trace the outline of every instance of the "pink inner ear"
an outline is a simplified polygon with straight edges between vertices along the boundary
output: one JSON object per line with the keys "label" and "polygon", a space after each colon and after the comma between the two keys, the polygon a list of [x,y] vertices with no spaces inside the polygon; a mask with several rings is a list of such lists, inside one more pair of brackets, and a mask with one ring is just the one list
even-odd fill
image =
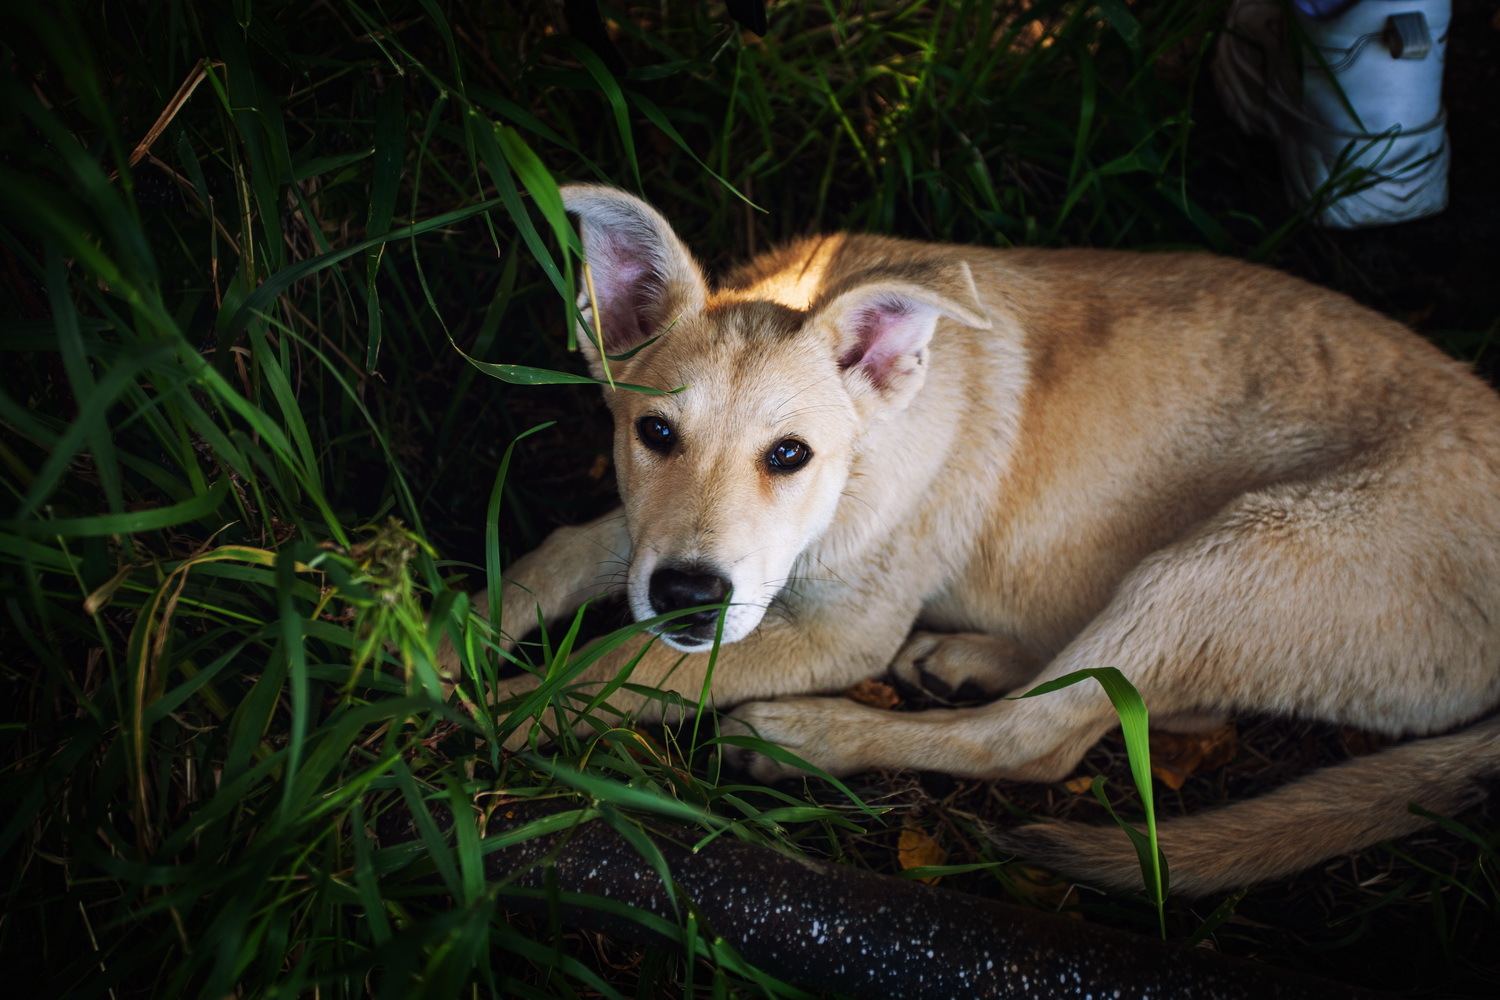
{"label": "pink inner ear", "polygon": [[852,345],[840,358],[840,367],[846,369],[857,366],[868,374],[877,387],[883,388],[898,371],[899,358],[916,353],[921,347],[920,341],[923,331],[923,319],[911,303],[901,299],[892,298],[879,300],[853,311],[848,319],[854,339]]}
{"label": "pink inner ear", "polygon": [[591,247],[590,268],[600,313],[597,332],[602,336],[606,353],[617,354],[629,350],[651,335],[660,303],[662,281],[650,253],[629,239],[606,239]]}

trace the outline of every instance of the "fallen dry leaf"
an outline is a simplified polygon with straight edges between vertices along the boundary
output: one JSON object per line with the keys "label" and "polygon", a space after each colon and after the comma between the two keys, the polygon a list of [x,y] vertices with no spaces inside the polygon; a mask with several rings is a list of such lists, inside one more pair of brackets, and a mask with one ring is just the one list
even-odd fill
{"label": "fallen dry leaf", "polygon": [[[1004,869],[1012,881],[1012,887],[1016,894],[1031,901],[1035,907],[1057,913],[1078,903],[1078,893],[1075,885],[1046,870],[1026,864],[1011,864]],[[1075,909],[1067,909],[1064,915],[1077,919],[1083,919],[1082,914]]]}
{"label": "fallen dry leaf", "polygon": [[[902,870],[920,867],[942,865],[947,859],[946,851],[931,834],[916,826],[909,819],[898,837],[898,862]],[[921,878],[921,881],[931,884],[938,883],[940,876]]]}
{"label": "fallen dry leaf", "polygon": [[1092,789],[1094,778],[1090,775],[1081,775],[1069,779],[1063,783],[1066,790],[1071,793],[1077,795],[1088,793]]}
{"label": "fallen dry leaf", "polygon": [[857,702],[876,708],[886,710],[893,708],[901,703],[901,699],[893,686],[875,679],[867,679],[845,690],[845,696]]}
{"label": "fallen dry leaf", "polygon": [[1237,750],[1237,730],[1231,722],[1209,733],[1197,734],[1183,734],[1152,731],[1149,740],[1153,775],[1171,790],[1178,790],[1192,774],[1222,766],[1234,758]]}

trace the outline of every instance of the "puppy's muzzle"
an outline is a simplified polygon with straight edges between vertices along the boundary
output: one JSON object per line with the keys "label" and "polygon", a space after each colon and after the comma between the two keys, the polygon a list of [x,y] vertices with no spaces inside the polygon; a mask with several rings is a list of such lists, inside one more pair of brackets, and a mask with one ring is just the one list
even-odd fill
{"label": "puppy's muzzle", "polygon": [[[652,610],[658,615],[705,605],[720,605],[729,597],[731,583],[709,567],[698,564],[687,564],[682,566],[662,566],[652,573],[649,586],[649,599]],[[706,644],[713,641],[720,612],[711,608],[684,615],[661,627],[660,631],[670,633],[673,640],[682,645]]]}

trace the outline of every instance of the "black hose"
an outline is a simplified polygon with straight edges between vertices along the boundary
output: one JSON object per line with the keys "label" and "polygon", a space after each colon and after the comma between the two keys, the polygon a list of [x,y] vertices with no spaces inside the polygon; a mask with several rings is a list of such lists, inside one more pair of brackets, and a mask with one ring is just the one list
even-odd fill
{"label": "black hose", "polygon": [[[873,998],[1073,998],[1179,1000],[1254,1000],[1370,997],[1376,994],[1202,949],[1192,949],[1035,910],[987,900],[917,882],[783,854],[767,847],[719,838],[695,854],[667,835],[649,834],[664,857],[680,898],[691,899],[709,926],[749,962],[776,977],[805,987]],[[566,832],[536,837],[485,856],[488,877],[539,890],[550,880],[558,892],[604,897],[676,922],[676,911],[656,869],[609,824],[595,819]],[[584,906],[562,905],[557,915],[563,923],[630,940],[662,942],[663,938],[628,917]],[[573,804],[522,803],[497,810],[486,831],[492,838]],[[513,910],[551,916],[554,906],[547,899],[510,896],[504,905]],[[702,834],[684,830],[682,839],[691,843]],[[402,841],[416,835],[408,829],[394,832]],[[551,865],[536,863],[555,851]]]}

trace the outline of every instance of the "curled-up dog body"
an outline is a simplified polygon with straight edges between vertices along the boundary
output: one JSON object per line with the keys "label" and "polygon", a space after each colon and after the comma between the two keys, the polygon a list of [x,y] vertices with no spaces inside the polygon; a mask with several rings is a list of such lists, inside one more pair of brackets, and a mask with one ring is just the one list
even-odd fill
{"label": "curled-up dog body", "polygon": [[[1204,254],[977,248],[844,233],[805,239],[758,257],[712,284],[662,215],[638,198],[604,186],[564,187],[590,271],[578,340],[596,376],[677,392],[650,394],[608,387],[622,507],[587,525],[561,529],[505,573],[502,632],[515,638],[615,586],[638,621],[727,601],[726,612],[694,611],[660,626],[630,680],[698,696],[713,653],[712,700],[742,726],[836,776],[871,768],[924,768],[958,775],[1054,782],[1119,721],[1100,686],[1085,682],[1024,700],[1005,698],[1084,668],[1117,667],[1137,687],[1158,726],[1194,730],[1242,713],[1284,714],[1417,739],[1307,776],[1268,795],[1161,825],[1176,890],[1199,894],[1286,874],[1426,824],[1408,805],[1448,814],[1477,799],[1500,761],[1500,398],[1472,373],[1402,326],[1339,295],[1269,269]],[[1140,885],[1136,854],[1120,832],[1064,823],[1021,827],[1008,836],[1026,855],[1101,886]],[[848,686],[886,673],[937,693],[974,689],[994,699],[978,706],[889,713],[835,695]],[[607,684],[641,650],[638,642],[599,658],[580,679],[586,689]],[[658,705],[622,687],[610,703],[648,718]],[[752,754],[745,763],[762,780],[786,774],[787,765]]]}

